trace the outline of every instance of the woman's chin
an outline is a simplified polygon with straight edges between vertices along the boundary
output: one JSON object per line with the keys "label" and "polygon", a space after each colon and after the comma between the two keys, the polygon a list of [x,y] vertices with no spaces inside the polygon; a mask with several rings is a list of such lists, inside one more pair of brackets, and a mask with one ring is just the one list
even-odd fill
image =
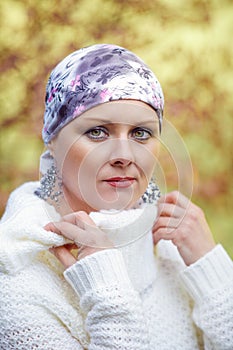
{"label": "woman's chin", "polygon": [[68,205],[74,211],[78,211],[82,210],[88,213],[92,211],[109,210],[117,210],[119,211],[128,209],[134,206],[134,205],[140,197],[139,191],[132,191],[132,189],[123,189],[123,188],[119,190],[113,189],[107,191],[98,189],[100,191],[92,190],[89,186],[88,190],[87,187],[81,194],[71,195],[67,192],[65,196],[65,201]]}
{"label": "woman's chin", "polygon": [[118,196],[117,198],[115,197],[110,197],[98,199],[96,202],[91,205],[95,210],[95,211],[106,210],[117,210],[119,211],[128,209],[134,205],[137,200],[137,198],[132,198],[132,196]]}
{"label": "woman's chin", "polygon": [[102,210],[100,209],[107,210],[112,210],[110,209],[117,210],[125,210],[130,208],[134,206],[134,205],[137,201],[138,198],[134,198],[130,197],[131,198],[124,197],[126,198],[122,198],[103,200],[98,202],[97,210]]}

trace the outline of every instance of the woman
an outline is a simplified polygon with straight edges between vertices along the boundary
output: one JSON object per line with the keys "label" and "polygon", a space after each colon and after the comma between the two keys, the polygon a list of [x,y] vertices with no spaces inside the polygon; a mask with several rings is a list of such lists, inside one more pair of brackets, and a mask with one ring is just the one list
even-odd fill
{"label": "woman", "polygon": [[[101,44],[79,50],[65,58],[52,72],[47,85],[43,138],[47,148],[41,159],[41,171],[43,175],[40,183],[27,183],[12,193],[1,223],[1,238],[0,259],[1,273],[0,306],[1,314],[0,349],[154,349],[233,349],[233,263],[221,245],[216,245],[201,210],[176,190],[161,197],[157,186],[151,181],[159,147],[158,139],[162,124],[163,94],[158,80],[147,66],[131,52],[118,46]],[[156,248],[155,256],[153,250],[153,241]]]}

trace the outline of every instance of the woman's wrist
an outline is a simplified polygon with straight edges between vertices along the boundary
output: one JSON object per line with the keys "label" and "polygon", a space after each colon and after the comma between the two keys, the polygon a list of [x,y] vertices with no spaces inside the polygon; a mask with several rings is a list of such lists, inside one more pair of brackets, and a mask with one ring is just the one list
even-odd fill
{"label": "woman's wrist", "polygon": [[181,277],[184,284],[187,290],[194,300],[197,302],[201,301],[204,297],[209,295],[215,291],[222,288],[233,280],[233,263],[232,261],[222,246],[218,244],[209,252],[204,256],[188,267],[181,273]]}
{"label": "woman's wrist", "polygon": [[131,282],[128,276],[124,260],[120,251],[116,249],[106,249],[87,256],[65,270],[64,275],[66,280],[73,288],[79,296],[81,298],[83,294],[91,290],[96,290],[107,287],[115,285],[122,285],[126,288],[132,288]]}

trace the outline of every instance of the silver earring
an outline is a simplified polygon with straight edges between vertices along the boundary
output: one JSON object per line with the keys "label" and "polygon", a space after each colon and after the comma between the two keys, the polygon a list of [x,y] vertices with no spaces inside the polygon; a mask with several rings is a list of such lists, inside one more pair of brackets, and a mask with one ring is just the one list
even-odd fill
{"label": "silver earring", "polygon": [[147,188],[145,192],[142,196],[141,198],[143,203],[147,203],[151,204],[156,203],[158,199],[159,199],[161,195],[160,190],[156,183],[155,184],[155,180],[152,178],[149,183]]}
{"label": "silver earring", "polygon": [[[40,198],[46,200],[50,198],[53,201],[58,202],[58,198],[62,193],[62,183],[61,178],[58,177],[58,174],[57,169],[53,164],[42,177],[40,181],[40,186],[35,192],[36,195]],[[58,187],[58,189],[56,192],[55,189],[56,183]]]}

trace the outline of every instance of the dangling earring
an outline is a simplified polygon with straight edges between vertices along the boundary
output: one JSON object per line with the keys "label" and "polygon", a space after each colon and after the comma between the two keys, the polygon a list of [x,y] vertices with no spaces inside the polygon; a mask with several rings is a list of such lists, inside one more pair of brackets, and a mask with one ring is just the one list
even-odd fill
{"label": "dangling earring", "polygon": [[50,155],[48,151],[46,151],[46,152],[42,154],[40,161],[40,169],[43,175],[40,181],[40,186],[35,192],[36,195],[40,198],[46,200],[50,199],[53,201],[58,202],[59,196],[62,195],[62,181],[60,177],[58,175],[58,171],[56,166],[55,166],[53,157]]}
{"label": "dangling earring", "polygon": [[[58,203],[58,198],[62,193],[62,183],[57,174],[57,167],[53,166],[49,169],[48,169],[46,174],[41,178],[40,182],[40,186],[35,192],[36,195],[40,198],[46,200],[49,198],[54,201]],[[59,190],[55,192],[55,186],[57,183]]]}
{"label": "dangling earring", "polygon": [[141,197],[143,202],[146,203],[152,204],[157,202],[161,195],[160,190],[158,186],[154,181],[154,179],[151,179],[145,192]]}
{"label": "dangling earring", "polygon": [[156,183],[154,178],[153,177],[150,181],[146,190],[137,203],[137,207],[142,205],[146,203],[147,204],[152,204],[157,202],[161,195],[160,190],[157,184]]}

